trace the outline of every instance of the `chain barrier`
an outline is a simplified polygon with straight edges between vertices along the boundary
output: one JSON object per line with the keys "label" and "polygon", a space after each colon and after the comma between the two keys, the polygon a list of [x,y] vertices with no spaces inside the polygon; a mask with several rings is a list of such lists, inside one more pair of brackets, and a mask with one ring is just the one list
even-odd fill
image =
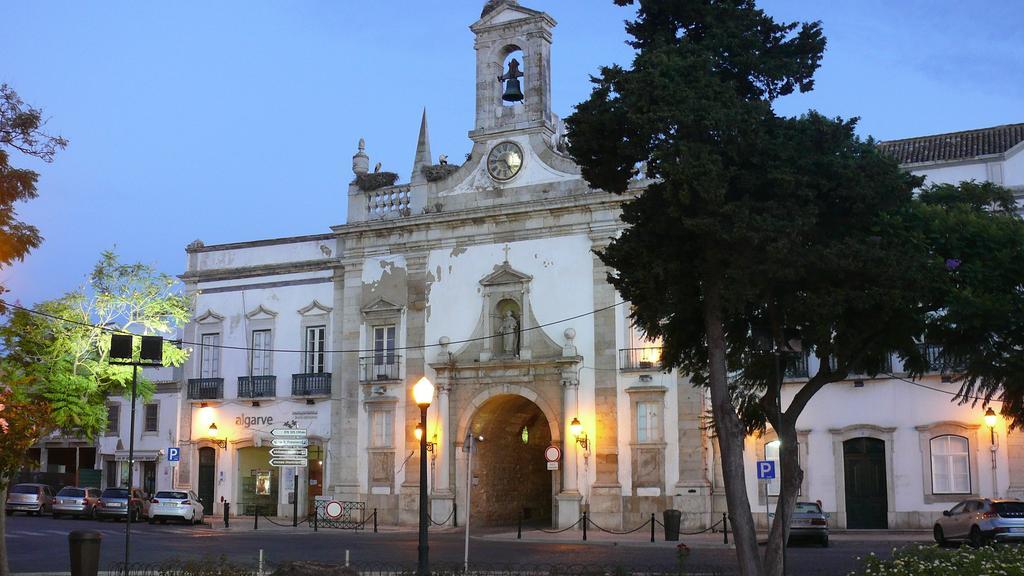
{"label": "chain barrier", "polygon": [[454,516],[455,511],[454,508],[446,519],[440,522],[435,522],[432,517],[428,513],[428,519],[432,525],[439,526],[443,526],[447,525],[448,521]]}
{"label": "chain barrier", "polygon": [[638,527],[631,530],[625,531],[617,531],[606,529],[600,526],[590,518],[587,518],[587,521],[594,527],[603,532],[616,535],[625,535],[634,533],[646,527],[650,524],[652,520],[648,520]]}
{"label": "chain barrier", "polygon": [[265,515],[259,515],[266,521],[276,526],[283,527],[295,527],[309,521],[308,517],[301,520],[294,524],[290,523],[284,524],[276,522],[270,517]]}
{"label": "chain barrier", "polygon": [[539,528],[537,530],[544,533],[553,534],[561,533],[567,531],[576,527],[581,524],[584,520],[584,518],[582,515],[577,522],[570,526],[563,529],[555,530],[546,530]]}

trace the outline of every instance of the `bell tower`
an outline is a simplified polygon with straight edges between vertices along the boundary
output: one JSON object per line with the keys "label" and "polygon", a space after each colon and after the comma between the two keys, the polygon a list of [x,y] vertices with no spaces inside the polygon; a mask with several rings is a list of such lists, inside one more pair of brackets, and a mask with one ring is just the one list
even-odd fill
{"label": "bell tower", "polygon": [[480,19],[470,27],[476,36],[475,49],[477,54],[476,125],[469,135],[476,143],[491,140],[497,135],[513,131],[554,133],[556,122],[551,111],[551,87],[550,54],[552,30],[557,24],[549,14],[519,6],[518,0],[488,0]]}

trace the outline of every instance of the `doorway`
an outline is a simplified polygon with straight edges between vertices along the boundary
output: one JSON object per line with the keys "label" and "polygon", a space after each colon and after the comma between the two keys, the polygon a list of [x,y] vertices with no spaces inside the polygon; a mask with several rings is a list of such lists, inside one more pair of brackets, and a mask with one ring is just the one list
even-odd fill
{"label": "doorway", "polygon": [[198,484],[198,495],[202,502],[205,515],[213,515],[216,457],[215,449],[210,447],[204,447],[199,449]]}
{"label": "doorway", "polygon": [[885,454],[885,444],[883,440],[866,437],[861,437],[843,441],[843,449],[847,529],[888,529],[887,516],[887,488]]}
{"label": "doorway", "polygon": [[552,517],[553,473],[547,469],[543,451],[551,444],[551,433],[547,418],[536,404],[521,396],[509,394],[493,397],[481,406],[473,418],[473,434],[484,436],[484,442],[478,445],[473,460],[475,480],[473,489],[471,514],[474,522],[484,526],[515,526],[521,518],[526,525],[550,526]]}

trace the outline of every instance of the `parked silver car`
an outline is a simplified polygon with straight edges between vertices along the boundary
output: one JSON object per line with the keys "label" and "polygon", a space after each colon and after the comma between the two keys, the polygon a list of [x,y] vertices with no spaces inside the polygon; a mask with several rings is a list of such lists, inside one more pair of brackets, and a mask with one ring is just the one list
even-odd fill
{"label": "parked silver car", "polygon": [[52,514],[55,519],[65,515],[94,518],[101,492],[98,488],[77,487],[67,486],[59,491],[53,501]]}
{"label": "parked silver car", "polygon": [[1011,541],[1024,541],[1024,502],[1019,500],[979,498],[962,501],[951,509],[943,512],[943,517],[936,522],[933,531],[935,541],[941,545],[953,540],[965,540],[975,547],[986,545],[992,542]]}
{"label": "parked silver car", "polygon": [[50,512],[52,507],[53,495],[51,488],[46,484],[25,483],[14,485],[9,491],[5,507],[6,514],[11,515],[16,511],[23,511],[27,514],[41,515]]}
{"label": "parked silver car", "polygon": [[812,539],[823,547],[829,547],[829,540],[828,515],[823,512],[819,504],[815,502],[796,502],[790,523],[790,540],[802,538]]}
{"label": "parked silver car", "polygon": [[107,488],[101,494],[96,511],[96,518],[125,518],[129,521],[134,522],[140,521],[146,516],[148,501],[139,489],[131,489],[131,498],[129,498],[129,488]]}

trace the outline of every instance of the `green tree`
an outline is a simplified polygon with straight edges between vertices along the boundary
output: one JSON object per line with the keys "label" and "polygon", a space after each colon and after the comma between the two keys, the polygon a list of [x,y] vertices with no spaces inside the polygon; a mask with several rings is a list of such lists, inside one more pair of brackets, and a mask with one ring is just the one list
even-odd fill
{"label": "green tree", "polygon": [[[172,335],[189,320],[191,309],[190,300],[182,294],[176,279],[145,264],[122,264],[112,251],[103,253],[85,285],[57,299],[41,303],[30,310],[14,308],[0,327],[0,338],[5,354],[0,360],[0,369],[7,379],[9,393],[22,404],[42,407],[46,414],[45,425],[22,427],[21,440],[15,444],[2,444],[3,455],[0,459],[0,494],[23,465],[27,448],[53,430],[92,438],[104,430],[107,422],[106,397],[130,392],[132,367],[109,364],[110,335],[115,330],[147,335]],[[189,353],[165,339],[163,349],[164,365],[181,366]],[[140,375],[138,388],[144,399],[152,394],[153,384]],[[6,554],[0,554],[0,576],[7,576]],[[0,521],[0,543],[4,538]]]}
{"label": "green tree", "polygon": [[64,138],[50,135],[43,131],[45,123],[41,110],[25,105],[14,90],[5,84],[0,84],[0,266],[5,266],[22,259],[32,249],[38,247],[42,239],[37,228],[19,221],[15,209],[15,203],[35,198],[37,194],[36,186],[39,174],[29,169],[17,168],[10,164],[10,150],[51,163],[57,151],[65,148],[68,143]]}
{"label": "green tree", "polygon": [[[741,574],[780,574],[786,522],[774,522],[764,558],[760,558],[746,489],[742,450],[745,435],[770,425],[779,436],[783,485],[776,512],[781,519],[791,514],[803,475],[797,456],[796,422],[809,400],[823,387],[856,372],[880,373],[893,351],[919,374],[926,365],[917,341],[923,336],[947,346],[947,354],[967,361],[960,398],[968,401],[976,390],[989,399],[1008,390],[979,369],[985,359],[969,349],[976,337],[1012,343],[993,350],[988,360],[1022,342],[999,313],[1024,304],[1021,295],[1024,230],[997,187],[931,188],[915,198],[921,179],[909,175],[854,133],[855,122],[826,118],[813,112],[799,118],[778,118],[771,109],[774,98],[809,88],[825,44],[819,24],[778,24],[748,0],[701,0],[666,2],[640,0],[637,20],[626,24],[637,51],[631,68],[603,67],[591,95],[568,120],[571,152],[592,186],[624,194],[639,164],[649,182],[645,190],[624,206],[623,220],[631,226],[600,255],[615,272],[610,281],[635,306],[633,319],[647,334],[664,340],[663,363],[690,374],[694,384],[708,387]],[[821,368],[782,405],[782,375],[790,356],[782,352],[795,329],[801,333],[803,346],[817,357]],[[987,305],[988,317],[979,319],[975,309]]]}

